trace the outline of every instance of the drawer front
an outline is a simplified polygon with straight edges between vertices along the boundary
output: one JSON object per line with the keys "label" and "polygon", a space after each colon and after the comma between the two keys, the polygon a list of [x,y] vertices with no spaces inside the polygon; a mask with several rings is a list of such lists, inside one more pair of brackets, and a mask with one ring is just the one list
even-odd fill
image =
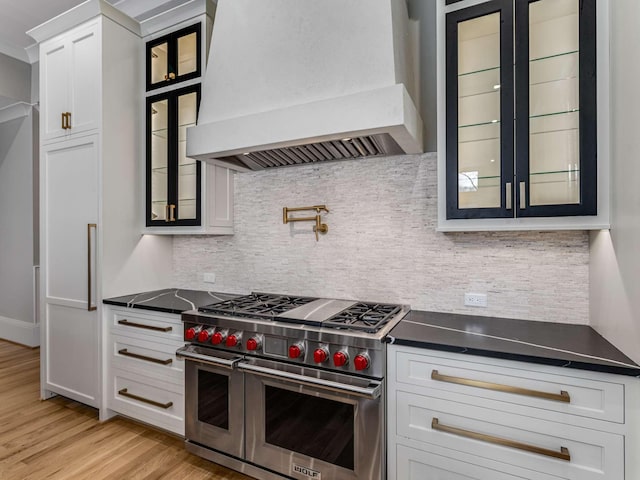
{"label": "drawer front", "polygon": [[505,361],[505,366],[492,365],[481,361],[476,362],[477,357],[470,357],[468,361],[460,361],[452,359],[414,354],[402,351],[396,351],[396,381],[400,384],[405,384],[428,389],[431,395],[438,396],[437,392],[450,393],[471,398],[505,402],[504,409],[544,419],[557,418],[557,414],[589,418],[619,423],[624,423],[624,388],[623,384],[528,370],[516,367]]}
{"label": "drawer front", "polygon": [[170,431],[184,436],[184,392],[181,386],[169,384],[160,380],[133,374],[129,372],[118,370],[113,370],[109,378],[109,385],[108,408],[132,418]]}
{"label": "drawer front", "polygon": [[457,459],[426,452],[402,445],[397,445],[396,455],[397,463],[396,472],[390,473],[390,480],[517,480],[522,480],[528,478],[521,476],[502,472],[476,464],[463,462]]}
{"label": "drawer front", "polygon": [[153,376],[180,385],[184,385],[184,360],[177,357],[174,352],[184,344],[175,342],[164,343],[117,335],[110,335],[110,364],[112,368],[138,373],[147,376]]}
{"label": "drawer front", "polygon": [[[438,398],[397,391],[395,399],[397,403],[397,423],[395,432],[398,436],[450,449],[461,454],[494,460],[512,468],[522,468],[571,480],[624,480],[624,436],[504,412]],[[571,459],[563,459],[553,456],[567,452]]]}
{"label": "drawer front", "polygon": [[114,310],[111,315],[111,332],[117,335],[130,336],[145,339],[157,338],[166,340],[169,339],[178,342],[182,342],[183,338],[183,328],[179,315],[136,312],[129,310]]}

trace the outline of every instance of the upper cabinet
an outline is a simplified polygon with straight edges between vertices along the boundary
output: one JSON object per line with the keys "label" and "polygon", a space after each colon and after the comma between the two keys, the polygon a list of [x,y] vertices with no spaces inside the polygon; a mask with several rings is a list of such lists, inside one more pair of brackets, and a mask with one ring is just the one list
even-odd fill
{"label": "upper cabinet", "polygon": [[148,42],[146,58],[146,80],[147,90],[168,86],[180,82],[199,77],[201,76],[202,53],[201,40],[201,24],[197,23]]}
{"label": "upper cabinet", "polygon": [[62,35],[42,43],[40,47],[41,75],[41,82],[45,91],[41,97],[43,115],[41,140],[46,141],[58,138],[66,138],[72,135],[99,128],[100,96],[95,93],[101,86],[99,47],[99,26],[96,20]]}
{"label": "upper cabinet", "polygon": [[606,24],[607,7],[594,0],[494,0],[483,2],[441,0],[439,30],[440,49],[439,106],[440,125],[446,126],[439,134],[439,229],[445,230],[572,229],[608,228],[608,111],[599,112],[599,95],[606,95],[608,55],[600,53],[609,33],[597,23],[598,16],[603,14],[602,24]]}
{"label": "upper cabinet", "polygon": [[175,15],[166,19],[170,26],[165,26],[145,37],[146,93],[146,177],[145,232],[156,234],[209,234],[220,235],[233,234],[233,173],[229,169],[203,163],[186,156],[186,130],[197,123],[202,77],[206,67],[205,57],[212,29],[214,12],[209,10],[210,2],[196,2],[183,12],[185,20],[177,24]]}

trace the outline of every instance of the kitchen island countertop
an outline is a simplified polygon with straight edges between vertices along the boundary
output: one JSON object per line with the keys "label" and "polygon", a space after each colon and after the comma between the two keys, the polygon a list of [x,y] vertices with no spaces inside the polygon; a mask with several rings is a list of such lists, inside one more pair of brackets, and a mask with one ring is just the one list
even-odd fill
{"label": "kitchen island countertop", "polygon": [[102,300],[104,304],[169,313],[178,314],[188,310],[193,310],[206,305],[236,297],[239,295],[207,291],[183,289],[171,288],[157,290],[111,298]]}
{"label": "kitchen island countertop", "polygon": [[571,368],[640,377],[640,367],[616,348],[589,326],[455,314],[412,310],[389,334],[386,339],[387,343],[437,350]]}

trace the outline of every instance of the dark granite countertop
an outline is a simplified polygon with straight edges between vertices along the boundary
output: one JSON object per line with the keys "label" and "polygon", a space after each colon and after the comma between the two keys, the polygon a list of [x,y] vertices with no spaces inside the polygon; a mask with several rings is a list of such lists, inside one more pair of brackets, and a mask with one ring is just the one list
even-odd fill
{"label": "dark granite countertop", "polygon": [[196,290],[170,288],[166,289],[140,293],[111,298],[103,300],[104,305],[105,304],[177,314],[203,306],[232,298],[239,295]]}
{"label": "dark granite countertop", "polygon": [[413,310],[389,334],[386,341],[393,344],[527,362],[640,377],[640,367],[611,344],[589,326],[552,323],[445,313],[418,311]]}

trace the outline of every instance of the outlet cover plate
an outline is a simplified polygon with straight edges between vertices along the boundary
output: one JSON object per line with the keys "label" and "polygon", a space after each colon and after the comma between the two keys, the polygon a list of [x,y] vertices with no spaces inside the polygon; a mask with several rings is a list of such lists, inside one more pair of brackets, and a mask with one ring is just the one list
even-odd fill
{"label": "outlet cover plate", "polygon": [[487,295],[479,293],[464,293],[464,306],[481,307],[487,307]]}
{"label": "outlet cover plate", "polygon": [[206,283],[215,283],[215,273],[204,273],[203,276],[203,281]]}

